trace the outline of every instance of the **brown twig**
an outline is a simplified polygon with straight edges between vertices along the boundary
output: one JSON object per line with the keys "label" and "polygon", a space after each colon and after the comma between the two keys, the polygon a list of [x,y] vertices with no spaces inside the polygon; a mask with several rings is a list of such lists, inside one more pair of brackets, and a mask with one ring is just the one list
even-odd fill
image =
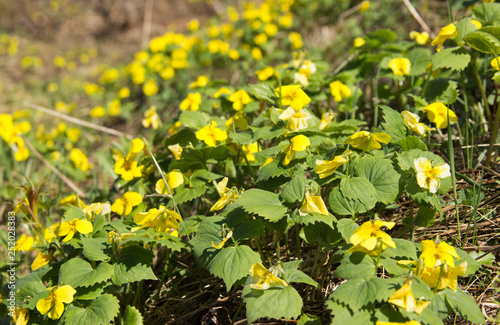
{"label": "brown twig", "polygon": [[67,186],[71,188],[74,192],[76,192],[79,197],[84,198],[87,196],[85,192],[78,188],[74,183],[58,170],[40,154],[26,138],[24,138],[25,143],[28,148],[44,165],[65,182]]}
{"label": "brown twig", "polygon": [[409,0],[403,0],[404,3],[407,8],[410,12],[414,18],[419,24],[422,28],[423,30],[427,31],[432,38],[435,38],[435,35],[416,10],[410,2]]}
{"label": "brown twig", "polygon": [[102,132],[117,136],[124,136],[130,140],[134,138],[134,136],[124,133],[120,131],[102,126],[73,117],[41,106],[25,102],[24,105],[25,106],[45,113],[62,119],[75,124]]}

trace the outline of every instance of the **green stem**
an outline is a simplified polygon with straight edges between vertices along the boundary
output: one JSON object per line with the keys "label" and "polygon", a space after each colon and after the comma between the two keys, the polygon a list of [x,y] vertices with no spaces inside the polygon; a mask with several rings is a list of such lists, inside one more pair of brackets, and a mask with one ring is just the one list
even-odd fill
{"label": "green stem", "polygon": [[413,202],[414,201],[410,200],[410,213],[409,218],[410,226],[409,224],[410,230],[410,241],[413,242],[414,240],[414,233],[413,224],[414,220],[413,215]]}
{"label": "green stem", "polygon": [[453,18],[451,4],[451,0],[447,0],[447,4],[448,12],[449,22],[452,23],[453,23]]}
{"label": "green stem", "polygon": [[477,55],[476,53],[472,62],[472,66],[473,70],[483,101],[485,110],[488,120],[490,127],[492,123],[492,118],[489,106],[485,92],[480,76],[477,69],[476,62]]}
{"label": "green stem", "polygon": [[452,181],[453,192],[454,194],[455,210],[457,218],[457,229],[459,243],[461,241],[460,222],[460,218],[458,208],[458,203],[456,187],[455,163],[454,158],[454,151],[451,132],[451,125],[449,117],[449,110],[447,110],[447,118],[448,124],[447,122],[448,142],[448,146],[450,165]]}
{"label": "green stem", "polygon": [[492,154],[493,150],[495,144],[498,131],[498,127],[500,122],[500,104],[499,102],[495,115],[495,119],[492,130],[490,140],[490,145],[488,149],[485,165],[487,167],[489,167],[492,158]]}
{"label": "green stem", "polygon": [[[300,227],[297,223],[295,226],[296,234],[296,238],[297,254],[298,260],[300,260],[302,259],[301,254],[301,244],[300,231]],[[299,267],[300,269],[300,266]]]}

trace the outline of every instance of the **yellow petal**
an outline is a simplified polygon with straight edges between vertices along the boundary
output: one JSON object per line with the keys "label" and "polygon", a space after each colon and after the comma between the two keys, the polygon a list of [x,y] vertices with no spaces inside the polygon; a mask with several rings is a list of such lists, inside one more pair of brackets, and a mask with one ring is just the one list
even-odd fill
{"label": "yellow petal", "polygon": [[75,227],[78,232],[82,234],[87,234],[92,232],[93,231],[93,227],[92,223],[86,220],[77,220],[75,224]]}

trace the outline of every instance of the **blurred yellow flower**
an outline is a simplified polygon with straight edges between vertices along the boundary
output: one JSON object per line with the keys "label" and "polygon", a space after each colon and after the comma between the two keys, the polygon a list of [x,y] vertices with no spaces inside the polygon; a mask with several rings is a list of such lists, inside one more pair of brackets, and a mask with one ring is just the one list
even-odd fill
{"label": "blurred yellow flower", "polygon": [[[15,307],[14,313],[12,316],[14,324],[15,325],[27,325],[30,318],[30,314],[29,313],[30,309],[28,308],[21,308]],[[1,298],[0,301],[1,303]]]}
{"label": "blurred yellow flower", "polygon": [[298,49],[303,47],[303,43],[301,34],[296,32],[291,32],[288,37],[289,40],[292,45],[293,50],[294,49]]}
{"label": "blurred yellow flower", "polygon": [[189,84],[189,88],[192,89],[201,88],[207,86],[209,80],[207,76],[201,75],[197,77],[197,80]]}
{"label": "blurred yellow flower", "polygon": [[183,100],[180,105],[180,109],[183,110],[197,111],[198,110],[201,103],[201,94],[197,92],[198,93],[189,93],[186,99]]}
{"label": "blurred yellow flower", "polygon": [[428,43],[430,39],[429,33],[425,31],[421,33],[420,33],[416,31],[411,31],[409,34],[410,39],[414,39],[416,42],[417,43],[421,45],[424,45]]}
{"label": "blurred yellow flower", "polygon": [[157,130],[161,124],[161,122],[159,117],[156,111],[156,106],[152,106],[147,110],[145,111],[144,115],[144,119],[142,120],[142,124],[145,128],[149,128],[150,126],[155,130]]}
{"label": "blurred yellow flower", "polygon": [[16,242],[15,246],[15,250],[18,251],[33,251],[34,239],[32,236],[27,236],[26,234],[22,234]]}
{"label": "blurred yellow flower", "polygon": [[404,76],[409,75],[411,68],[411,63],[409,59],[405,58],[393,58],[388,62],[388,66],[392,71],[394,75],[399,76]]}
{"label": "blurred yellow flower", "polygon": [[176,159],[180,159],[183,151],[183,149],[179,144],[175,144],[173,145],[169,145],[167,148],[171,151],[175,158]]}
{"label": "blurred yellow flower", "polygon": [[353,42],[353,46],[357,48],[362,47],[365,43],[366,45],[366,41],[362,37],[359,37],[355,38]]}
{"label": "blurred yellow flower", "polygon": [[274,75],[275,74],[275,70],[273,67],[269,66],[261,70],[256,71],[256,74],[258,78],[260,81],[264,81],[268,79]]}
{"label": "blurred yellow flower", "polygon": [[74,163],[75,167],[85,172],[88,170],[93,168],[93,165],[89,162],[87,157],[81,150],[77,148],[73,148],[70,152],[69,157],[70,160]]}
{"label": "blurred yellow flower", "polygon": [[350,88],[341,82],[339,81],[333,81],[333,82],[329,84],[330,91],[332,95],[333,97],[334,95],[334,100],[338,102],[342,101],[343,98],[347,98],[351,96],[351,92]]}
{"label": "blurred yellow flower", "polygon": [[238,111],[242,110],[245,105],[253,101],[252,99],[245,90],[241,89],[228,96],[228,100],[233,103],[233,110],[234,108],[237,112]]}
{"label": "blurred yellow flower", "polygon": [[254,47],[253,49],[252,47],[251,53],[252,57],[257,61],[261,60],[263,56],[263,54],[260,48],[256,47]]}
{"label": "blurred yellow flower", "polygon": [[154,80],[153,79],[149,79],[143,86],[143,91],[146,96],[150,96],[154,95],[158,93],[159,89]]}

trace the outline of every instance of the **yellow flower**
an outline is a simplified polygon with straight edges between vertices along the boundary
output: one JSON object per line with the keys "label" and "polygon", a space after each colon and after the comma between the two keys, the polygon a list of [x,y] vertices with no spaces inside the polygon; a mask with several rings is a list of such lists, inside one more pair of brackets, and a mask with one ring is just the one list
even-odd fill
{"label": "yellow flower", "polygon": [[422,243],[422,252],[418,259],[423,259],[426,266],[432,268],[441,265],[445,261],[447,265],[452,267],[455,266],[453,257],[457,258],[457,260],[461,260],[460,259],[454,248],[445,242],[441,242],[437,244],[432,240],[423,240]]}
{"label": "yellow flower", "polygon": [[457,35],[456,25],[452,23],[442,28],[437,36],[431,43],[432,46],[437,45],[436,51],[439,52],[441,49],[444,42],[448,39],[454,39]]}
{"label": "yellow flower", "polygon": [[143,86],[143,91],[146,96],[151,96],[156,94],[157,92],[158,94],[159,89],[154,80],[153,79],[149,79]]}
{"label": "yellow flower", "polygon": [[0,114],[0,135],[4,140],[5,142],[10,143],[15,134],[13,120],[11,115],[7,114]]}
{"label": "yellow flower", "polygon": [[298,49],[303,47],[303,43],[302,39],[301,34],[300,34],[296,32],[291,32],[288,37],[289,41],[291,42],[293,50],[294,49]]}
{"label": "yellow flower", "polygon": [[490,63],[491,67],[495,70],[498,71],[500,70],[498,62],[500,59],[494,58],[490,61]]}
{"label": "yellow flower", "polygon": [[180,105],[180,109],[183,110],[197,111],[198,110],[201,103],[201,94],[199,93],[189,93],[186,99],[183,100]]}
{"label": "yellow flower", "polygon": [[449,115],[450,123],[453,124],[458,121],[456,114],[451,110],[447,108],[444,104],[440,102],[436,102],[425,107],[421,109],[426,111],[428,119],[432,122],[435,123],[438,128],[443,129],[447,127],[448,123],[447,115]]}
{"label": "yellow flower", "polygon": [[256,47],[254,47],[253,49],[252,47],[251,53],[252,57],[257,61],[261,60],[263,56],[263,54],[260,48]]}
{"label": "yellow flower", "polygon": [[195,135],[198,140],[202,140],[206,143],[205,144],[211,147],[215,146],[217,141],[221,141],[226,140],[228,136],[226,131],[224,129],[224,131],[216,127],[217,123],[213,121],[212,120],[211,124],[207,125],[203,128],[201,130],[197,131]]}
{"label": "yellow flower", "polygon": [[138,166],[138,162],[136,161],[131,161],[127,160],[123,157],[120,157],[115,163],[114,168],[114,172],[118,175],[120,175],[122,179],[127,180],[131,180],[136,177],[140,177],[142,176],[142,172],[143,166]]}
{"label": "yellow flower", "polygon": [[26,325],[28,322],[30,317],[29,312],[29,308],[21,308],[15,307],[14,315],[11,317],[13,317],[14,325]]}
{"label": "yellow flower", "polygon": [[316,166],[313,170],[319,175],[320,179],[327,177],[333,174],[337,168],[341,166],[349,161],[347,157],[343,155],[338,155],[340,156],[335,156],[333,160],[316,160]]}
{"label": "yellow flower", "polygon": [[31,265],[31,269],[34,271],[41,267],[50,263],[53,259],[53,257],[54,251],[51,251],[47,254],[45,254],[41,252],[38,252],[36,257],[34,261]]}
{"label": "yellow flower", "polygon": [[354,232],[350,239],[351,242],[354,246],[349,249],[346,253],[358,251],[364,252],[370,255],[375,256],[379,255],[385,248],[390,247],[395,248],[396,244],[392,240],[391,236],[379,229],[384,226],[391,230],[395,224],[394,222],[386,222],[379,220],[375,220],[375,222],[369,221],[365,222],[358,228]]}
{"label": "yellow flower", "polygon": [[482,26],[482,23],[476,20],[472,19],[471,23],[472,21],[472,25],[473,23],[479,30]]}
{"label": "yellow flower", "polygon": [[16,241],[15,248],[16,251],[33,251],[34,239],[32,236],[27,236],[26,234],[22,234],[20,238]]}
{"label": "yellow flower", "polygon": [[156,111],[156,106],[151,106],[144,114],[144,119],[142,120],[142,124],[145,128],[149,128],[151,126],[154,130],[158,129],[161,122],[159,117]]}
{"label": "yellow flower", "polygon": [[11,141],[11,145],[14,151],[14,158],[18,161],[23,161],[29,158],[29,151],[26,147],[23,138],[22,138],[18,136],[14,136]]}
{"label": "yellow flower", "polygon": [[380,142],[386,144],[390,142],[391,136],[385,133],[381,132],[373,134],[367,131],[359,131],[354,134],[346,139],[344,143],[347,144],[357,149],[364,150],[375,150],[381,148]]}
{"label": "yellow flower", "polygon": [[129,191],[124,194],[123,197],[116,200],[111,207],[112,211],[122,216],[126,216],[127,215],[131,212],[133,207],[139,205],[142,201],[142,196],[138,193]]}
{"label": "yellow flower", "polygon": [[359,5],[359,7],[358,11],[361,12],[368,10],[370,7],[370,1],[364,0],[366,1],[362,1]]}
{"label": "yellow flower", "polygon": [[51,289],[48,297],[40,299],[37,303],[36,306],[37,309],[42,315],[49,314],[49,318],[54,319],[59,319],[62,315],[64,311],[64,303],[70,303],[73,301],[73,297],[76,292],[70,285],[65,285],[55,289],[55,286]]}
{"label": "yellow flower", "polygon": [[83,210],[87,216],[90,220],[93,220],[95,216],[101,214],[105,215],[111,212],[111,205],[108,203],[91,203],[83,209]]}
{"label": "yellow flower", "polygon": [[250,270],[250,278],[252,282],[249,287],[256,290],[266,290],[270,288],[283,288],[289,285],[283,280],[279,278],[274,274],[268,270],[260,263],[254,263]]}
{"label": "yellow flower", "polygon": [[416,178],[418,185],[422,188],[428,189],[432,193],[436,193],[440,186],[440,179],[451,176],[450,170],[450,166],[445,163],[437,165],[432,167],[431,161],[424,157],[419,158],[414,160],[414,165],[417,172]]}
{"label": "yellow flower", "polygon": [[227,241],[228,239],[232,237],[233,233],[232,231],[229,231],[224,237],[222,241],[217,245],[216,246],[212,240],[211,246],[217,249],[221,249]]}
{"label": "yellow flower", "polygon": [[256,74],[258,78],[260,81],[264,81],[270,78],[276,73],[274,68],[270,66],[267,67],[261,70],[256,71]]}
{"label": "yellow flower", "polygon": [[232,202],[238,198],[238,192],[236,188],[234,187],[230,189],[226,187],[228,182],[228,178],[224,177],[222,181],[218,183],[217,184],[216,188],[220,196],[219,200],[211,207],[210,211],[216,211],[221,209],[228,204]]}
{"label": "yellow flower", "polygon": [[394,75],[399,76],[404,76],[409,75],[411,68],[411,63],[409,59],[405,58],[392,58],[388,63],[388,67],[392,70]]}
{"label": "yellow flower", "polygon": [[246,118],[244,116],[242,111],[239,111],[232,117],[228,119],[225,123],[228,129],[232,130],[232,128],[233,122],[235,128],[238,128],[243,130],[247,130],[248,128],[248,122]]}
{"label": "yellow flower", "polygon": [[410,39],[414,39],[418,44],[423,45],[427,44],[429,42],[430,38],[429,34],[425,31],[421,33],[420,33],[416,31],[412,31],[409,33]]}
{"label": "yellow flower", "polygon": [[54,224],[44,229],[44,235],[45,239],[48,243],[52,242],[52,240],[58,236],[59,229],[60,225],[60,223],[56,224]]}
{"label": "yellow flower", "polygon": [[173,194],[169,191],[172,191],[184,183],[184,177],[181,173],[176,171],[172,171],[165,176],[165,180],[167,181],[167,187],[163,178],[162,178],[157,181],[155,187],[156,192],[159,194],[165,194],[169,195]]}
{"label": "yellow flower", "polygon": [[311,115],[307,111],[301,110],[296,112],[292,107],[288,107],[287,109],[280,114],[279,119],[286,121],[288,121],[287,128],[288,132],[295,132],[304,129],[308,127],[307,121],[311,119]]}
{"label": "yellow flower", "polygon": [[101,106],[97,106],[93,108],[92,108],[90,112],[90,116],[94,118],[102,117],[106,115],[106,113],[105,109]]}
{"label": "yellow flower", "polygon": [[333,81],[333,82],[329,84],[330,91],[332,95],[333,97],[334,95],[334,100],[338,102],[342,101],[343,98],[347,98],[351,96],[351,92],[350,88],[341,82],[339,81]]}
{"label": "yellow flower", "polygon": [[76,143],[78,140],[81,134],[81,133],[80,129],[76,128],[69,128],[66,130],[66,134],[68,138],[71,142]]}
{"label": "yellow flower", "polygon": [[198,30],[199,28],[200,23],[199,22],[197,19],[193,19],[189,21],[187,25],[189,31],[193,32]]}
{"label": "yellow flower", "polygon": [[355,38],[353,42],[353,46],[357,48],[362,47],[365,43],[366,45],[366,40],[365,42],[364,38],[358,37],[356,38]]}
{"label": "yellow flower", "polygon": [[319,127],[320,130],[322,130],[328,127],[330,127],[329,126],[331,122],[334,118],[335,117],[333,112],[326,112],[322,114],[322,115]]}
{"label": "yellow flower", "polygon": [[130,92],[129,88],[125,87],[121,88],[118,92],[118,97],[121,99],[128,98],[130,96]]}
{"label": "yellow flower", "polygon": [[259,152],[260,150],[259,146],[257,142],[246,145],[242,145],[242,150],[246,157],[249,162],[254,162],[255,160],[255,158],[253,154]]}
{"label": "yellow flower", "polygon": [[394,294],[388,301],[388,302],[405,309],[408,312],[414,312],[420,314],[430,303],[430,301],[416,301],[411,289],[411,281],[405,281],[404,285],[394,293]]}
{"label": "yellow flower", "polygon": [[234,61],[239,59],[240,58],[240,54],[238,50],[234,49],[230,49],[232,50],[229,50],[228,55],[230,58],[230,59],[234,60]]}
{"label": "yellow flower", "polygon": [[301,216],[308,215],[313,214],[311,213],[316,213],[324,215],[328,215],[328,212],[326,207],[321,197],[322,196],[315,196],[311,195],[309,191],[306,191],[304,200],[303,201],[301,208],[299,209],[299,213]]}
{"label": "yellow flower", "polygon": [[[281,100],[283,106],[291,106],[295,111],[299,111],[306,105],[310,103],[311,101],[310,97],[300,88],[300,85],[290,85],[281,87]],[[275,88],[275,94],[279,97],[280,95],[280,88]]]}
{"label": "yellow flower", "polygon": [[84,172],[88,170],[93,168],[92,164],[88,162],[88,160],[86,156],[80,149],[76,148],[75,148],[71,150],[69,155],[69,159],[74,163],[75,167],[83,171]]}
{"label": "yellow flower", "polygon": [[70,195],[65,197],[60,199],[61,200],[57,203],[61,206],[67,206],[71,205],[82,208],[82,210],[86,206],[84,202],[79,198],[77,194],[72,194]]}
{"label": "yellow flower", "polygon": [[62,236],[66,236],[63,240],[63,242],[70,241],[77,232],[83,234],[87,234],[92,232],[93,228],[92,223],[86,220],[77,219],[73,219],[67,222],[62,222],[59,226],[57,235],[60,237]]}
{"label": "yellow flower", "polygon": [[213,97],[215,98],[219,98],[221,96],[219,95],[226,94],[231,94],[231,90],[227,89],[229,88],[223,87],[221,88],[215,93]]}
{"label": "yellow flower", "polygon": [[245,105],[253,101],[245,90],[241,89],[228,96],[228,100],[233,103],[233,109],[237,110],[238,111],[242,110]]}
{"label": "yellow flower", "polygon": [[136,138],[131,141],[131,148],[125,159],[130,161],[136,158],[134,157],[145,148],[145,144],[143,140],[139,138]]}
{"label": "yellow flower", "polygon": [[[447,287],[455,291],[457,290],[457,279],[459,275],[461,276],[465,275],[467,268],[467,262],[463,262],[454,267],[450,266],[446,263],[434,268],[431,273],[428,279],[422,279],[432,287],[435,287],[437,284],[437,289],[441,290]],[[438,279],[441,274],[441,280]]]}
{"label": "yellow flower", "polygon": [[179,227],[179,222],[183,222],[181,216],[176,212],[168,209],[164,206],[160,205],[159,209],[154,208],[150,209],[146,212],[140,212],[134,214],[134,222],[142,226],[132,228],[131,231],[134,232],[139,229],[146,228],[153,228],[159,232],[169,233],[177,237],[177,230]]}
{"label": "yellow flower", "polygon": [[285,166],[289,164],[291,160],[295,157],[296,152],[307,150],[305,149],[310,146],[310,141],[306,136],[302,135],[297,135],[291,139],[291,143],[284,149],[285,157],[283,161],[283,165]]}
{"label": "yellow flower", "polygon": [[422,123],[419,122],[419,116],[406,110],[404,112],[400,112],[404,120],[406,126],[411,130],[421,136],[425,136],[432,131],[436,131],[435,130],[434,128],[430,128],[426,125]]}
{"label": "yellow flower", "polygon": [[266,34],[264,33],[259,33],[254,39],[254,43],[257,45],[261,45],[267,42],[268,38]]}
{"label": "yellow flower", "polygon": [[179,144],[175,144],[173,145],[169,145],[167,148],[171,151],[175,158],[176,159],[180,159],[183,151],[183,149]]}
{"label": "yellow flower", "polygon": [[201,88],[207,86],[209,80],[207,76],[201,75],[202,76],[198,76],[196,81],[195,81],[190,84],[189,83],[189,88],[192,89]]}

